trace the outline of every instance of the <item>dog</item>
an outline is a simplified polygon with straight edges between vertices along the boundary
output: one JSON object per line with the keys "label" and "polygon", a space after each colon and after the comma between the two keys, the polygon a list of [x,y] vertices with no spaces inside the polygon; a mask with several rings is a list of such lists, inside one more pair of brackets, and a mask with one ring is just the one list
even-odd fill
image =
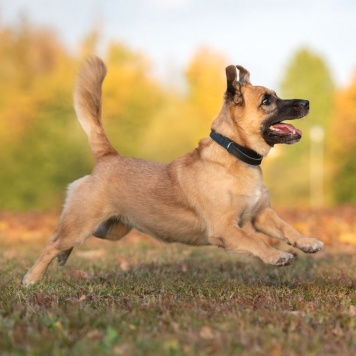
{"label": "dog", "polygon": [[39,258],[23,279],[23,285],[32,285],[41,279],[52,260],[57,257],[59,265],[64,265],[74,247],[80,245],[90,236],[115,241],[121,239],[133,228],[166,242],[176,242],[197,246],[213,245],[229,251],[251,255],[265,263],[276,266],[290,265],[294,258],[292,254],[271,247],[265,240],[266,235],[283,241],[307,253],[313,253],[323,249],[323,242],[313,238],[305,237],[281,219],[271,207],[269,191],[264,185],[260,163],[275,144],[292,144],[301,140],[301,131],[282,121],[300,119],[309,113],[309,101],[299,99],[281,100],[275,92],[262,86],[253,86],[250,82],[250,74],[244,67],[231,65],[226,68],[227,86],[221,111],[212,123],[210,136],[201,140],[193,151],[169,163],[160,163],[122,156],[113,148],[104,131],[101,121],[101,110],[102,84],[106,74],[106,67],[101,59],[94,57],[86,62],[79,73],[74,93],[75,110],[80,123],[88,138],[91,150],[96,160],[96,164],[91,174],[78,179],[69,185],[64,207],[57,228]]}

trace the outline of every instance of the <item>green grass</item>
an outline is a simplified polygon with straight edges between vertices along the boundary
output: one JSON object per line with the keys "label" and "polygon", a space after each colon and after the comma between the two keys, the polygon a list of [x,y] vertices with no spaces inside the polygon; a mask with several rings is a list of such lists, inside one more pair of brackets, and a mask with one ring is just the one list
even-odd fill
{"label": "green grass", "polygon": [[29,288],[22,287],[20,280],[37,256],[43,245],[7,245],[0,248],[0,355],[115,355],[336,355],[351,355],[356,349],[356,307],[355,284],[356,259],[350,254],[329,254],[324,251],[320,257],[300,255],[292,266],[282,269],[266,266],[252,259],[241,258],[215,248],[198,248],[150,243],[114,243],[92,241],[74,251],[66,266],[51,265],[43,282]]}

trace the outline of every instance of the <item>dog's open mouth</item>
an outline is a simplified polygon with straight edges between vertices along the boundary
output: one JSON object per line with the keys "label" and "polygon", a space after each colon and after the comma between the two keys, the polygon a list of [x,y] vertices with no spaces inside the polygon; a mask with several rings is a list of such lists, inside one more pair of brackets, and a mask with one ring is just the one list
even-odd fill
{"label": "dog's open mouth", "polygon": [[262,135],[267,144],[274,147],[274,144],[292,144],[298,142],[302,136],[302,132],[291,124],[283,122],[283,120],[293,120],[300,119],[309,113],[309,101],[301,99],[284,100],[278,99],[275,112],[261,124]]}
{"label": "dog's open mouth", "polygon": [[292,125],[288,123],[282,122],[277,122],[267,127],[267,129],[263,131],[263,135],[265,140],[268,144],[272,146],[275,144],[279,143],[292,144],[297,142],[301,139],[302,135],[302,131],[296,128]]}
{"label": "dog's open mouth", "polygon": [[271,132],[271,134],[284,135],[289,135],[293,136],[298,135],[302,138],[302,134],[301,130],[298,129],[293,126],[293,125],[281,122],[270,126],[269,129]]}

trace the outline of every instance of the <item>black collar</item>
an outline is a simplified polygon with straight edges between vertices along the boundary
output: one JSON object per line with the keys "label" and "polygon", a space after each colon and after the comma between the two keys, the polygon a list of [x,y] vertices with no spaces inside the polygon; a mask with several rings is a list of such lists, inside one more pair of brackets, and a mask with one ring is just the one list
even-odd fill
{"label": "black collar", "polygon": [[256,166],[261,164],[263,156],[252,150],[246,147],[244,147],[232,141],[226,137],[214,131],[211,131],[210,136],[213,140],[223,147],[231,154],[238,158],[240,160],[250,165],[254,165]]}

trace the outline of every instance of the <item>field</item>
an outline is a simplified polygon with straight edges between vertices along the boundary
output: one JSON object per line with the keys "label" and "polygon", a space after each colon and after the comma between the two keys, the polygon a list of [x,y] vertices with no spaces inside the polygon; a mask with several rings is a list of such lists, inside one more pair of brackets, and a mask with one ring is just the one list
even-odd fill
{"label": "field", "polygon": [[[302,232],[318,237],[328,243],[325,250],[315,255],[298,254],[293,265],[280,269],[264,265],[250,258],[233,255],[213,247],[197,248],[175,244],[166,245],[135,232],[120,242],[112,243],[93,238],[74,251],[64,268],[52,263],[43,282],[31,288],[25,288],[20,285],[21,278],[37,257],[55,223],[56,214],[0,214],[0,355],[7,355],[117,355],[353,355],[356,348],[356,306],[355,207],[345,207],[314,212],[304,210],[284,211],[282,215]],[[290,250],[285,244],[278,248]]]}

